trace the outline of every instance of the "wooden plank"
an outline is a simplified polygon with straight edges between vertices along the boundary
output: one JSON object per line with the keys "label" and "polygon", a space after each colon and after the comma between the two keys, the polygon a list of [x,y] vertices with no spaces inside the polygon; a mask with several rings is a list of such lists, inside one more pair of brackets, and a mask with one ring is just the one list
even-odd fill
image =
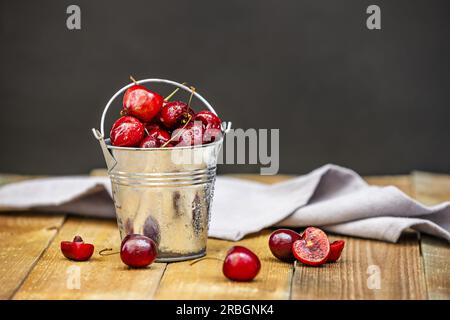
{"label": "wooden plank", "polygon": [[297,176],[291,175],[283,175],[281,174],[269,176],[270,175],[264,175],[266,176],[255,174],[229,174],[225,176],[227,176],[254,181],[263,183],[270,184],[276,183],[288,180],[288,179],[296,177]]}
{"label": "wooden plank", "polygon": [[98,169],[94,169],[90,171],[89,175],[92,176],[107,176],[107,169],[99,168]]}
{"label": "wooden plank", "polygon": [[64,216],[56,216],[29,214],[21,214],[16,212],[10,215],[6,214],[0,215],[0,241],[2,249],[0,251],[0,299],[9,299],[22,283],[56,234],[59,227],[63,224]]}
{"label": "wooden plank", "polygon": [[[271,255],[267,243],[270,230],[265,230],[256,235],[247,237],[240,242],[231,242],[222,240],[208,239],[208,257],[218,258],[220,260],[210,259],[203,260],[191,265],[191,261],[169,264],[167,267],[156,296],[159,299],[284,299],[288,299],[293,268],[292,264],[280,262]],[[222,273],[222,261],[228,249],[234,245],[242,245],[252,250],[259,256],[262,266],[259,274],[252,282],[233,282],[224,277]]]}
{"label": "wooden plank", "polygon": [[450,201],[450,175],[441,174],[437,174],[422,172],[413,172],[412,177],[414,193],[415,197],[421,202],[428,205],[432,205],[447,201]]}
{"label": "wooden plank", "polygon": [[[115,221],[80,218],[69,218],[60,231],[55,239],[15,295],[13,299],[152,299],[165,268],[165,264],[154,263],[147,269],[130,269],[122,263],[118,254],[107,256],[99,256],[98,251],[105,248],[113,248],[117,251],[120,244],[119,234]],[[65,259],[60,250],[60,241],[72,239],[74,235],[80,235],[87,241],[96,245],[95,252],[92,258],[85,262],[76,262]]]}
{"label": "wooden plank", "polygon": [[[0,242],[2,245],[2,250],[0,250],[0,299],[10,299],[23,281],[56,234],[58,229],[63,223],[65,219],[63,215],[51,215],[15,212],[13,213],[3,212],[0,216]],[[2,175],[0,177],[0,185],[32,178],[18,175]]]}
{"label": "wooden plank", "polygon": [[[329,236],[331,240],[344,239],[346,244],[341,260],[334,264],[328,264],[319,268],[308,267],[298,263],[295,267],[292,288],[292,299],[427,299],[424,274],[417,235],[413,233],[404,235],[398,244],[394,244],[378,241],[333,235]],[[392,185],[396,186],[404,192],[411,195],[412,191],[410,180],[410,176],[379,176],[364,178],[368,183],[381,186]]]}
{"label": "wooden plank", "polygon": [[38,176],[33,176],[10,174],[0,174],[0,186],[4,184],[22,181],[30,179],[40,177]]}
{"label": "wooden plank", "polygon": [[[431,299],[450,299],[450,246],[447,241],[439,239],[426,235],[422,235],[421,244],[421,249],[424,262],[425,276],[429,297]],[[414,172],[412,176],[414,185],[415,195],[418,200],[426,204],[431,205],[446,201],[450,201],[450,175],[435,174],[420,172]]]}

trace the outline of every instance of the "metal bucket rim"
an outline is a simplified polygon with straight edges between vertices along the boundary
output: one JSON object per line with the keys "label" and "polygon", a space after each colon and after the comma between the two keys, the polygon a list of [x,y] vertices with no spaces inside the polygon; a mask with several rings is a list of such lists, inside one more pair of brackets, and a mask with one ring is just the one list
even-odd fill
{"label": "metal bucket rim", "polygon": [[135,151],[141,151],[145,152],[152,151],[163,151],[180,150],[195,149],[195,150],[203,148],[214,147],[214,146],[222,144],[223,140],[223,136],[219,140],[206,144],[199,144],[192,146],[182,146],[166,147],[162,148],[160,147],[150,148],[128,147],[123,147],[115,146],[111,145],[110,140],[110,138],[106,139],[105,138],[105,143],[108,149],[114,150]]}

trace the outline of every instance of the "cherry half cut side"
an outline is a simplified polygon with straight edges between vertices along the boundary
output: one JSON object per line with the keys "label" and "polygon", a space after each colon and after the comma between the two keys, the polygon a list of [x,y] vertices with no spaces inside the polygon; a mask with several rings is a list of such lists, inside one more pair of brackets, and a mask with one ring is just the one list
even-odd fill
{"label": "cherry half cut side", "polygon": [[75,236],[72,241],[62,241],[60,244],[61,251],[65,257],[71,260],[78,261],[85,261],[90,259],[94,251],[94,245],[84,242],[80,236]]}
{"label": "cherry half cut side", "polygon": [[303,233],[300,240],[295,241],[292,248],[293,253],[296,259],[303,263],[307,265],[314,266],[319,266],[323,264],[327,261],[328,256],[330,252],[330,244],[327,236],[324,231],[318,228],[312,227],[308,227]]}

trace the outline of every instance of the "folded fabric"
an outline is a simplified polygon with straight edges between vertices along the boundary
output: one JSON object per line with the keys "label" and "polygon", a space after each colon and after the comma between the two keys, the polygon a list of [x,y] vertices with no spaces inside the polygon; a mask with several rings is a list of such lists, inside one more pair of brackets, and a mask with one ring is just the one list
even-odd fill
{"label": "folded fabric", "polygon": [[[308,226],[318,226],[328,231],[346,235],[396,242],[402,233],[409,228],[445,239],[450,242],[450,201],[434,206],[425,206],[410,198],[394,186],[382,187],[370,186],[354,171],[334,165],[326,165],[305,175],[272,185],[268,185],[234,178],[219,176],[216,181],[209,234],[212,237],[236,241],[249,234],[271,226],[303,227]],[[0,188],[0,208],[7,210],[23,210],[27,209],[65,212],[100,217],[114,217],[114,207],[111,197],[111,189],[109,178],[81,176],[37,179],[10,184]]]}

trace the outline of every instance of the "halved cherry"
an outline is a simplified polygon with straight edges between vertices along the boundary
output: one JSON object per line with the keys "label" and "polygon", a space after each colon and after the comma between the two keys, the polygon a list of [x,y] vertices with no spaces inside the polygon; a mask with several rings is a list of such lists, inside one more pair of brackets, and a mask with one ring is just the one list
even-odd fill
{"label": "halved cherry", "polygon": [[62,241],[60,245],[63,255],[67,258],[71,260],[80,261],[85,261],[89,259],[92,255],[94,251],[94,245],[86,243],[84,243],[83,239],[79,236],[75,236],[73,241]]}
{"label": "halved cherry", "polygon": [[332,242],[330,245],[330,253],[328,257],[327,262],[336,262],[340,257],[345,245],[345,241],[341,240],[339,240]]}
{"label": "halved cherry", "polygon": [[308,227],[304,232],[301,239],[294,242],[292,249],[295,258],[305,264],[312,266],[318,266],[324,264],[327,260],[328,256],[330,252],[330,244],[326,234],[320,229],[312,227]]}

